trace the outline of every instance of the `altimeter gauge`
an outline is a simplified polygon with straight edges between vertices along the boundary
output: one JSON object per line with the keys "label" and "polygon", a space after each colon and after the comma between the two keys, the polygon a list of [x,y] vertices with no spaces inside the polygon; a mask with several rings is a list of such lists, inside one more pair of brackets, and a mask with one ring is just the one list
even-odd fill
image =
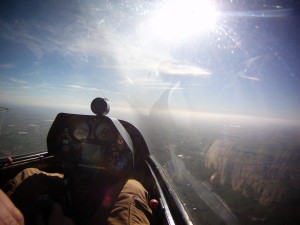
{"label": "altimeter gauge", "polygon": [[112,128],[110,124],[104,123],[100,124],[96,129],[95,132],[95,136],[98,140],[105,141],[111,141],[113,139],[114,133]]}
{"label": "altimeter gauge", "polygon": [[87,123],[85,122],[80,122],[78,127],[74,130],[73,135],[77,140],[82,140],[86,139],[89,135],[89,127]]}

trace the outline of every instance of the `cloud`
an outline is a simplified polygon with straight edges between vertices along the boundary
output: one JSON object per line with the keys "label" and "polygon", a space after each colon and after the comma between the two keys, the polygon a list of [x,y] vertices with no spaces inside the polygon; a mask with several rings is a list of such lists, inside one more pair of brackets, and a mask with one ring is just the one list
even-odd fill
{"label": "cloud", "polygon": [[10,80],[16,83],[21,84],[26,84],[29,82],[26,81],[14,78],[10,78]]}
{"label": "cloud", "polygon": [[[72,14],[72,8],[65,7],[66,11],[60,15],[60,20],[51,17],[46,20],[36,20],[32,18],[30,21],[20,21],[14,25],[0,23],[6,27],[5,31],[0,32],[1,36],[19,43],[23,44],[39,59],[48,54],[57,54],[60,60],[72,67],[76,67],[97,61],[93,66],[101,68],[112,68],[125,79],[131,77],[133,81],[138,77],[146,77],[149,71],[159,71],[169,75],[206,76],[210,75],[210,71],[195,65],[188,65],[176,63],[164,63],[177,61],[171,56],[170,46],[164,45],[157,40],[143,39],[136,33],[135,29],[141,21],[135,22],[134,15],[119,14],[110,3],[105,3],[93,4],[93,7],[89,4],[80,1],[79,10]],[[155,79],[162,79],[159,75]],[[121,27],[129,27],[125,30]],[[78,87],[69,87],[72,88],[80,88]],[[105,13],[98,13],[104,11]]]}
{"label": "cloud", "polygon": [[253,76],[241,75],[238,76],[241,77],[245,79],[248,79],[254,81],[261,81],[261,79],[257,77]]}
{"label": "cloud", "polygon": [[211,75],[211,72],[208,70],[194,65],[182,64],[178,63],[164,62],[165,63],[161,63],[158,69],[160,73],[165,74],[171,75],[190,76],[198,77],[201,76],[207,76]]}
{"label": "cloud", "polygon": [[41,59],[44,53],[43,50],[42,45],[43,47],[43,42],[41,38],[39,38],[40,31],[36,30],[35,28],[36,22],[30,21],[32,22],[22,21],[23,20],[14,22],[16,23],[11,23],[5,22],[2,20],[0,20],[0,25],[3,29],[0,32],[1,39],[2,38],[8,40],[13,41],[16,43],[24,44],[35,56],[36,58]]}
{"label": "cloud", "polygon": [[[92,8],[90,4],[81,2],[76,10],[76,13],[72,12],[72,6],[64,6],[64,13],[59,14],[60,20],[52,17],[48,18],[49,15],[43,15],[42,19],[37,20],[33,18],[29,20],[20,19],[15,23],[9,23],[0,20],[0,26],[5,28],[0,33],[0,37],[25,45],[33,54],[38,59],[42,59],[44,55],[55,53],[71,67],[76,67],[88,63],[93,59],[97,59],[97,65],[100,67],[114,68],[120,71],[123,76],[131,75],[133,70],[138,71],[156,70],[158,65],[165,60],[173,60],[170,56],[169,52],[150,43],[143,43],[137,36],[126,29],[115,29],[119,26],[129,26],[133,28],[134,24],[130,24],[130,17],[119,20],[120,14],[109,4],[104,3],[94,4]],[[105,13],[99,13],[99,11],[105,11]]]}
{"label": "cloud", "polygon": [[40,48],[39,44],[29,39],[28,39],[24,41],[25,44],[28,48],[35,56],[36,58],[41,59],[44,54],[44,52],[42,48]]}
{"label": "cloud", "polygon": [[[125,84],[129,84],[134,86],[137,88],[141,88],[146,90],[153,89],[167,90],[168,89],[173,89],[175,88],[171,88],[172,84],[173,83],[150,79],[144,78],[138,78],[134,80],[129,77],[128,78],[117,82],[121,85]],[[177,87],[176,89],[183,89],[178,87]]]}
{"label": "cloud", "polygon": [[66,87],[77,90],[83,91],[96,92],[100,92],[100,89],[98,88],[90,87],[86,87],[78,85],[71,84],[69,85],[63,85]]}
{"label": "cloud", "polygon": [[263,57],[261,56],[255,56],[257,57],[253,57],[245,61],[245,65],[247,69],[248,68],[258,61]]}
{"label": "cloud", "polygon": [[76,89],[83,89],[83,87],[78,85],[66,85],[64,86]]}
{"label": "cloud", "polygon": [[31,89],[33,87],[27,86],[22,86],[19,88],[26,89]]}
{"label": "cloud", "polygon": [[6,64],[0,64],[0,68],[8,69],[13,68],[14,68],[14,64],[8,64],[10,63]]}

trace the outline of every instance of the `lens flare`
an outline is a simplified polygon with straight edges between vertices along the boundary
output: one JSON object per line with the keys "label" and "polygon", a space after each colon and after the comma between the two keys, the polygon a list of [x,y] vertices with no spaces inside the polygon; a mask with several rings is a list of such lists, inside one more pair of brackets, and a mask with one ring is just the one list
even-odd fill
{"label": "lens flare", "polygon": [[217,12],[209,1],[203,0],[199,1],[195,0],[190,0],[186,1],[180,0],[174,1],[167,1],[161,4],[154,12],[151,16],[147,23],[148,28],[153,36],[160,39],[171,40],[182,40],[197,34],[203,32],[207,31],[213,28],[216,23],[217,19]]}

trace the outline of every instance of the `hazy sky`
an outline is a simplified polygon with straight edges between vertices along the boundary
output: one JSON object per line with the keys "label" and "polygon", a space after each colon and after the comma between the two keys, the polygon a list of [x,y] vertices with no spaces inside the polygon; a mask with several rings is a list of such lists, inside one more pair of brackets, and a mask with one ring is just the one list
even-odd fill
{"label": "hazy sky", "polygon": [[184,1],[46,1],[33,0],[23,1],[7,1],[0,2],[0,105],[6,106],[7,102],[45,105],[87,104],[97,96],[109,98],[112,105],[123,107],[133,106],[143,109],[150,109],[163,93],[170,88],[169,107],[178,110],[192,110],[219,113],[279,117],[298,119],[300,108],[299,54],[298,19],[297,12],[292,9],[291,0],[284,5],[256,5],[252,8],[244,3],[237,7],[230,4],[212,6],[192,0]]}

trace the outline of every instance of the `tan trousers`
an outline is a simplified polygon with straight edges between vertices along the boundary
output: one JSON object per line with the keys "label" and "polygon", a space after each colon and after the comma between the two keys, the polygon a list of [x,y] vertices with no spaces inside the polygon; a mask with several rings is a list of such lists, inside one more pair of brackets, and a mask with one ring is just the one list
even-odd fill
{"label": "tan trousers", "polygon": [[[52,196],[56,196],[58,199],[63,193],[63,175],[56,173],[47,173],[34,168],[28,168],[19,173],[14,179],[10,180],[6,187],[7,193],[15,204],[25,216],[25,223],[32,224],[31,221],[35,219],[29,216],[36,213],[32,204],[34,198],[43,194],[48,194]],[[96,212],[91,224],[116,225],[150,225],[149,221],[152,214],[152,210],[149,206],[149,198],[147,190],[137,181],[133,179],[129,179],[125,184],[117,197],[117,199],[110,212],[106,221],[98,221],[96,217],[102,213],[98,211]]]}

